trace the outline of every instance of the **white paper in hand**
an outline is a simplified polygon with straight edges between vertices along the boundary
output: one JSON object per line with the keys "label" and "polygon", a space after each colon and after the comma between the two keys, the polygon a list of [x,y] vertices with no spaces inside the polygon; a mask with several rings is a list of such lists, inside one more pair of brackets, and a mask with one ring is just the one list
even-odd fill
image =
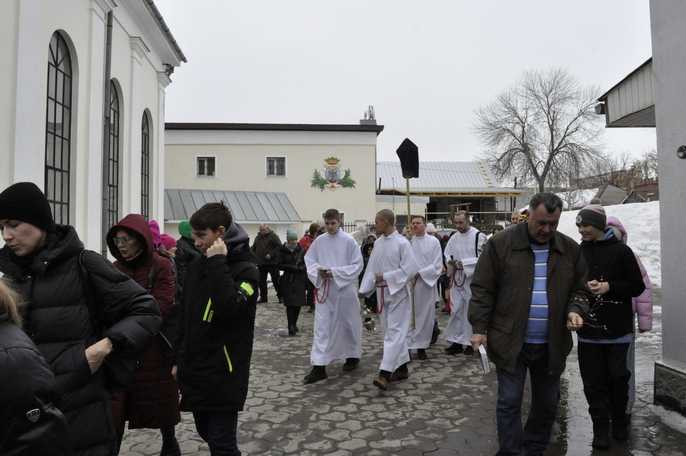
{"label": "white paper in hand", "polygon": [[482,369],[484,374],[488,374],[490,371],[490,365],[489,360],[486,349],[483,345],[479,345],[479,351]]}

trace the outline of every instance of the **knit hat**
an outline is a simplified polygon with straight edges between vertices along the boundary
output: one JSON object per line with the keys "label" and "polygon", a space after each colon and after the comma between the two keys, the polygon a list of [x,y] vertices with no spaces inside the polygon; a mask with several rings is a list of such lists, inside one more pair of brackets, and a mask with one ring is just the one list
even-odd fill
{"label": "knit hat", "polygon": [[165,233],[166,234],[161,234],[160,239],[161,237],[161,242],[162,248],[163,246],[165,250],[169,250],[175,247],[176,247],[176,240],[171,236]]}
{"label": "knit hat", "polygon": [[182,237],[189,239],[192,239],[192,229],[190,224],[188,220],[184,220],[179,223],[178,229],[179,233]]}
{"label": "knit hat", "polygon": [[0,219],[10,219],[28,223],[42,230],[46,231],[54,225],[54,221],[49,203],[43,192],[33,183],[29,182],[19,182],[5,189],[0,195]]}
{"label": "knit hat", "polygon": [[158,222],[155,220],[150,220],[149,222],[148,220],[148,225],[152,234],[152,238],[153,244],[154,249],[158,249],[160,247],[161,243],[160,232],[160,228]]}
{"label": "knit hat", "polygon": [[607,223],[607,219],[605,211],[603,207],[599,205],[588,205],[579,211],[576,220],[576,225],[581,225],[592,226],[602,231],[605,230]]}
{"label": "knit hat", "polygon": [[287,237],[287,241],[296,240],[297,242],[298,238],[298,235],[296,231],[292,229],[288,229],[286,239]]}

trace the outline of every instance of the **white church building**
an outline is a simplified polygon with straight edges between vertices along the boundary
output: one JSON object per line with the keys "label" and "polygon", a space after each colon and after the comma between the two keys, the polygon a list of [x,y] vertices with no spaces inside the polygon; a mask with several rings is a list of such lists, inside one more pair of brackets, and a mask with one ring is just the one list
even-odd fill
{"label": "white church building", "polygon": [[0,190],[17,181],[32,181],[45,190],[57,222],[75,225],[86,246],[95,250],[105,250],[103,233],[122,216],[131,212],[140,212],[150,218],[163,218],[164,202],[164,161],[165,89],[169,85],[171,72],[186,59],[152,0],[3,0],[0,4],[0,153]]}

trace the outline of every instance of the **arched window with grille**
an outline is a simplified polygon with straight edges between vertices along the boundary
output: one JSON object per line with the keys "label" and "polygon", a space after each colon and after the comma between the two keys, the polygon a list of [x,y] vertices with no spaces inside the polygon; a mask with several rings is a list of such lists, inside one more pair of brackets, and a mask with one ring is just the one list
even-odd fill
{"label": "arched window with grille", "polygon": [[59,32],[54,32],[49,44],[47,78],[47,92],[44,183],[45,193],[51,207],[55,222],[59,224],[70,224],[71,189],[70,187],[71,155],[72,148],[71,139],[73,111],[73,97],[72,93],[73,75],[72,57],[68,46],[64,38]]}
{"label": "arched window with grille", "polygon": [[110,81],[109,100],[109,121],[108,136],[106,185],[107,191],[107,206],[106,210],[107,218],[107,228],[111,227],[117,223],[120,217],[119,212],[120,152],[120,119],[121,113],[120,96],[117,86],[114,81]]}
{"label": "arched window with grille", "polygon": [[142,117],[141,134],[141,213],[148,221],[150,214],[150,165],[151,161],[150,154],[150,137],[150,121],[148,113],[144,112]]}

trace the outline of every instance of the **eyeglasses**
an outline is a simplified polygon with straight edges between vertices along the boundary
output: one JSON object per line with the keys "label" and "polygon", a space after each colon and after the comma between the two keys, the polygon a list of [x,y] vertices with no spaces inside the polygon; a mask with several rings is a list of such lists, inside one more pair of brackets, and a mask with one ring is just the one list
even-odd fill
{"label": "eyeglasses", "polygon": [[118,246],[131,243],[133,240],[132,238],[126,237],[114,237],[113,240],[113,244],[114,242],[115,246]]}

